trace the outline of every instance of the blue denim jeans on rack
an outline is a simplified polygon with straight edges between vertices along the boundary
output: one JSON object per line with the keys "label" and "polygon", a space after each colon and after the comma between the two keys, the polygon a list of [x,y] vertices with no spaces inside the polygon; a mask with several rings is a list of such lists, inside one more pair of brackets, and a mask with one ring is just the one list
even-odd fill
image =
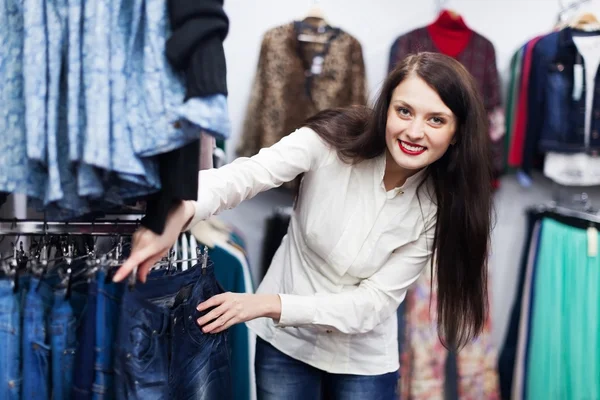
{"label": "blue denim jeans on rack", "polygon": [[316,400],[325,399],[344,400],[398,400],[396,390],[398,379],[398,372],[369,376],[327,373],[286,355],[275,348],[261,338],[257,338],[255,363],[256,367],[257,393],[258,400],[303,400],[307,399]]}
{"label": "blue denim jeans on rack", "polygon": [[0,279],[0,399],[11,400],[20,400],[20,384],[21,380],[20,363],[21,359],[20,336],[20,309],[19,294],[13,290],[13,284],[12,280]]}
{"label": "blue denim jeans on rack", "polygon": [[54,292],[54,302],[50,316],[50,322],[52,373],[52,389],[53,399],[60,400],[69,398],[70,390],[72,383],[72,377],[75,348],[75,320],[72,307],[66,296],[66,290],[61,289]]}
{"label": "blue denim jeans on rack", "polygon": [[86,400],[91,399],[91,394],[95,376],[94,374],[96,326],[97,292],[97,284],[96,280],[92,280],[89,284],[88,289],[86,310],[82,317],[81,325],[78,331],[78,342],[75,357],[75,363],[76,367],[73,376],[73,386],[71,396],[71,400]]}
{"label": "blue denim jeans on rack", "polygon": [[66,400],[71,398],[71,393],[73,384],[74,362],[77,345],[77,328],[81,321],[81,316],[85,305],[86,297],[83,293],[73,290],[68,298],[66,289],[56,289],[54,292],[54,301],[50,315],[50,333],[52,369],[52,388],[53,400]]}
{"label": "blue denim jeans on rack", "polygon": [[53,295],[51,286],[46,282],[35,277],[31,277],[29,288],[25,297],[23,312],[22,349],[23,365],[22,398],[30,400],[47,400],[50,396],[50,348],[47,324],[47,317],[53,302]]}
{"label": "blue denim jeans on rack", "polygon": [[211,265],[203,271],[198,265],[186,271],[177,274],[150,278],[145,284],[138,284],[133,291],[125,291],[120,316],[115,370],[117,397],[149,400],[161,399],[232,400],[229,356],[225,332],[217,334],[204,334],[196,321],[202,314],[196,310],[197,304],[221,292]]}
{"label": "blue denim jeans on rack", "polygon": [[113,366],[114,352],[114,347],[117,331],[117,326],[115,323],[118,319],[119,308],[124,291],[125,285],[121,283],[117,284],[110,282],[106,282],[106,272],[100,271],[97,277],[96,335],[95,352],[95,377],[92,389],[93,399],[112,399],[115,397],[114,388],[114,370]]}

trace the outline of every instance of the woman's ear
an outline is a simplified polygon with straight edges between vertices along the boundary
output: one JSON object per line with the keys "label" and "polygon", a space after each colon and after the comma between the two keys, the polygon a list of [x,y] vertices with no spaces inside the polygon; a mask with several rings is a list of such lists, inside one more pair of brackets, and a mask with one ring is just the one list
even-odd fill
{"label": "woman's ear", "polygon": [[450,145],[455,145],[457,141],[457,139],[456,134],[454,137],[453,135],[452,141],[451,139]]}

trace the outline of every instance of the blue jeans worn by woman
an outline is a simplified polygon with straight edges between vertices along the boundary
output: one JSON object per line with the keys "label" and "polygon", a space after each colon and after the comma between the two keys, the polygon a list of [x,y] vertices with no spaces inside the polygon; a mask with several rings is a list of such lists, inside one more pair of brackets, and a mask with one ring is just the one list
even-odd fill
{"label": "blue jeans worn by woman", "polygon": [[327,373],[288,356],[278,350],[262,339],[257,338],[255,362],[258,400],[277,400],[281,399],[292,400],[320,400],[325,399],[330,400],[398,400],[398,395],[396,390],[398,383],[398,372],[369,376]]}

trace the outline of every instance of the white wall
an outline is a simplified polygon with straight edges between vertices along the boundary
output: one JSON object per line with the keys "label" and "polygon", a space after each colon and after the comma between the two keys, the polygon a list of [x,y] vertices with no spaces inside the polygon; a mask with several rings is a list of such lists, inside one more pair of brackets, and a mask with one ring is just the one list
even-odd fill
{"label": "white wall", "polygon": [[[339,26],[356,37],[362,44],[372,99],[386,74],[390,46],[396,37],[414,28],[425,25],[435,19],[438,12],[436,0],[372,0],[368,1],[350,0],[323,0],[319,3],[331,25]],[[267,29],[303,17],[312,4],[312,0],[225,0],[225,7],[230,19],[230,33],[225,43],[228,69],[229,104],[233,133],[228,143],[228,152],[231,157],[239,137],[248,97],[256,66],[261,38]],[[523,211],[526,206],[543,202],[551,198],[551,187],[545,182],[538,181],[536,187],[528,189],[520,188],[512,177],[507,177],[496,197],[498,218],[493,240],[492,273],[492,314],[494,322],[494,339],[499,344],[504,333],[514,293],[519,258],[524,236],[524,224]],[[446,2],[446,7],[461,13],[468,25],[491,40],[496,49],[498,66],[505,90],[510,58],[516,49],[533,36],[549,32],[555,24],[560,6],[558,0],[452,0]],[[592,1],[584,7],[600,16],[600,1]],[[571,0],[562,0],[566,4]]]}

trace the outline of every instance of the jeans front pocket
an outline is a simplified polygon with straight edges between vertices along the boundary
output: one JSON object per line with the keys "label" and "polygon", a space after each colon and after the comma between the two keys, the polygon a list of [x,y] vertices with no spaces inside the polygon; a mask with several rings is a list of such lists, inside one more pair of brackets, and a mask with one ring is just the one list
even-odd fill
{"label": "jeans front pocket", "polygon": [[160,398],[159,393],[162,397],[168,385],[168,368],[166,336],[157,320],[158,316],[150,310],[144,309],[126,310],[127,321],[123,319],[124,315],[120,315],[122,324],[119,329],[118,337],[119,345],[116,358],[117,385],[119,391],[124,390],[135,398]]}

